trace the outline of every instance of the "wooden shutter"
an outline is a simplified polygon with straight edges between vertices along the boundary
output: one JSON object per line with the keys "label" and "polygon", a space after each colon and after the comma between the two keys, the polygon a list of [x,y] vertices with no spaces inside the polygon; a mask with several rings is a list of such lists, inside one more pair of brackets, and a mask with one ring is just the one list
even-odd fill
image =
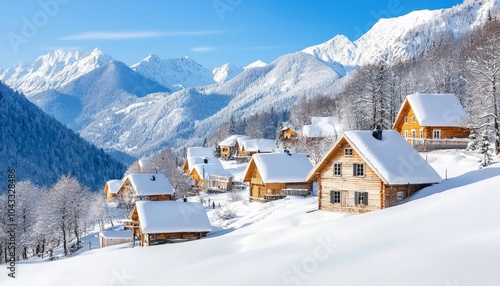
{"label": "wooden shutter", "polygon": [[353,166],[353,176],[356,176],[356,172],[357,166],[359,164],[354,163]]}
{"label": "wooden shutter", "polygon": [[356,192],[353,194],[355,195],[354,200],[355,198],[355,205],[359,205],[359,198],[358,194],[360,193]]}
{"label": "wooden shutter", "polygon": [[363,203],[366,205],[368,205],[368,192],[364,192],[363,195]]}
{"label": "wooden shutter", "polygon": [[334,191],[330,191],[330,203],[333,204],[334,202]]}

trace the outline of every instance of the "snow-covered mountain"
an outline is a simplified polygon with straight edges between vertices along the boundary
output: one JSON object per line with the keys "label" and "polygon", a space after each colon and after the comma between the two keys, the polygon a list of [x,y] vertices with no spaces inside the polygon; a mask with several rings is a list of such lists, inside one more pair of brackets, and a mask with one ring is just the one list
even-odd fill
{"label": "snow-covered mountain", "polygon": [[[46,114],[22,95],[14,91],[0,82],[0,120],[3,124],[0,130],[0,139],[2,143],[0,147],[0,171],[4,174],[8,174],[8,167],[16,168],[16,180],[29,179],[36,184],[43,186],[49,186],[53,184],[63,175],[73,175],[83,184],[94,190],[100,190],[105,182],[110,179],[121,178],[125,167],[119,163],[104,152],[89,143],[59,122]],[[0,193],[6,189],[8,180],[0,180]]]}
{"label": "snow-covered mountain", "polygon": [[450,38],[458,38],[486,22],[490,15],[499,15],[499,0],[467,0],[462,4],[448,9],[415,11],[400,17],[379,20],[368,32],[353,42],[343,35],[338,35],[324,43],[306,48],[302,52],[310,54],[327,63],[343,66],[347,72],[354,67],[384,61],[390,64],[402,60],[408,60],[420,54],[433,45]]}
{"label": "snow-covered mountain", "polygon": [[243,71],[243,68],[239,67],[237,67],[234,65],[230,63],[225,63],[225,64],[219,67],[214,68],[212,71],[213,76],[213,80],[218,83],[221,83],[229,80],[233,78],[239,74]]}
{"label": "snow-covered mountain", "polygon": [[136,73],[123,63],[118,61],[110,61],[107,65],[97,68],[57,89],[52,89],[32,95],[30,99],[48,113],[75,130],[79,130],[101,117],[101,113],[105,110],[104,118],[108,110],[117,110],[135,102],[139,98],[151,93],[160,92],[169,92],[169,89]]}
{"label": "snow-covered mountain", "polygon": [[18,64],[12,67],[8,68],[0,74],[0,80],[7,84],[13,89],[21,91],[28,96],[51,89],[56,89],[95,69],[103,66],[107,64],[112,60],[111,56],[104,54],[100,49],[95,49],[82,55],[77,51],[69,51],[57,50],[39,57],[32,64]]}
{"label": "snow-covered mountain", "polygon": [[192,59],[188,57],[171,58],[163,60],[153,54],[152,54],[139,62],[131,66],[131,69],[137,72],[143,76],[173,90],[178,90],[184,88],[209,85],[214,83],[214,80],[210,71]]}
{"label": "snow-covered mountain", "polygon": [[82,136],[102,147],[120,149],[134,156],[142,156],[168,146],[181,146],[185,144],[199,144],[234,114],[240,116],[265,111],[272,107],[279,112],[288,109],[298,98],[330,92],[334,89],[339,75],[326,65],[312,56],[302,53],[295,53],[281,57],[265,67],[249,69],[230,80],[217,85],[192,89],[186,89],[170,94],[161,93],[148,95],[120,110],[115,110],[105,113],[100,119],[96,120],[81,131]]}
{"label": "snow-covered mountain", "polygon": [[249,69],[263,67],[267,66],[267,63],[264,62],[260,60],[258,60],[242,68],[245,70],[248,70]]}
{"label": "snow-covered mountain", "polygon": [[[17,89],[27,92],[33,101],[55,117],[76,130],[81,130],[82,136],[102,147],[119,149],[135,156],[142,156],[158,150],[165,146],[177,147],[187,144],[198,144],[233,115],[240,117],[271,110],[287,110],[300,98],[335,92],[341,82],[348,80],[350,71],[358,66],[385,61],[389,63],[410,59],[445,39],[458,38],[486,22],[490,16],[495,17],[499,15],[500,0],[469,0],[449,9],[416,11],[401,17],[380,20],[364,35],[354,42],[339,34],[325,43],[307,48],[299,52],[282,56],[269,64],[258,61],[242,69],[226,64],[212,72],[186,57],[162,60],[152,54],[130,68],[97,50],[92,51],[84,55],[59,51],[41,57],[31,64],[12,67],[2,72],[0,79]],[[171,94],[166,93],[168,88],[183,89]]]}

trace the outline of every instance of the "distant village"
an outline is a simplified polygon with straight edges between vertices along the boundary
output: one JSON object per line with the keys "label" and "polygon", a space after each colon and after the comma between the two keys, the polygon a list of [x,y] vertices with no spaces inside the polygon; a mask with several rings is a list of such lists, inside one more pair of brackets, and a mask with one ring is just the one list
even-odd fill
{"label": "distant village", "polygon": [[[265,203],[291,196],[309,196],[318,194],[318,210],[354,213],[365,213],[398,205],[418,191],[428,186],[441,183],[442,179],[418,152],[440,149],[467,149],[470,133],[466,128],[467,114],[454,94],[422,94],[418,93],[406,96],[393,125],[393,130],[383,130],[375,125],[373,131],[343,131],[335,116],[327,117],[312,117],[310,125],[303,126],[301,131],[284,123],[278,140],[253,138],[234,134],[223,140],[215,147],[188,147],[182,170],[183,174],[189,177],[193,194],[229,192],[247,190],[249,202]],[[205,237],[212,229],[204,206],[199,202],[190,201],[186,195],[177,195],[168,178],[162,173],[142,172],[140,159],[136,172],[127,175],[121,179],[108,181],[103,188],[107,201],[128,210],[129,217],[125,222],[125,231],[112,230],[100,232],[100,243],[103,247],[137,240],[142,247],[179,240],[199,239]],[[307,154],[291,152],[299,136],[310,142],[319,142],[328,138],[334,138],[334,142],[316,163]],[[241,181],[236,181],[232,174],[226,170],[220,160],[232,161],[236,164],[247,164]]]}

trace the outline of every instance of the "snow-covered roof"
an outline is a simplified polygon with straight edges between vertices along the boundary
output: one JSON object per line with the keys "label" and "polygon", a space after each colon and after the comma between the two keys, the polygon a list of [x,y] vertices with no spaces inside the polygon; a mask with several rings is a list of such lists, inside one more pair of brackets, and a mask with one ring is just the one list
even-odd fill
{"label": "snow-covered roof", "polygon": [[136,208],[140,223],[141,231],[144,233],[165,233],[188,232],[208,232],[212,230],[210,222],[204,208],[201,203],[193,202],[161,201],[138,201],[136,204]]}
{"label": "snow-covered roof", "polygon": [[206,160],[207,163],[214,163],[212,162],[217,161],[219,160],[215,157],[214,150],[214,149],[210,147],[192,147],[187,149],[187,161],[189,169],[190,173],[196,164],[204,164]]}
{"label": "snow-covered roof", "polygon": [[466,123],[467,117],[466,111],[465,111],[458,98],[453,94],[424,94],[419,93],[408,95],[406,99],[410,105],[415,114],[416,118],[421,126],[441,126],[462,127]]}
{"label": "snow-covered roof", "polygon": [[335,127],[335,126],[328,123],[321,122],[319,123],[308,125],[304,125],[303,128],[302,132],[304,137],[313,138],[320,137],[318,138],[331,137],[335,137],[337,134]]}
{"label": "snow-covered roof", "polygon": [[275,140],[269,139],[249,139],[251,140],[246,140],[241,143],[242,144],[241,148],[242,148],[247,152],[273,152],[277,149]]}
{"label": "snow-covered roof", "polygon": [[226,146],[233,147],[236,145],[237,141],[239,145],[239,140],[246,140],[250,139],[250,137],[245,135],[231,135],[231,136],[227,138],[219,143],[219,146]]}
{"label": "snow-covered roof", "polygon": [[295,153],[272,153],[268,154],[256,154],[252,156],[252,161],[248,166],[245,173],[245,179],[248,179],[247,175],[251,168],[252,162],[255,164],[264,183],[284,183],[305,182],[308,173],[312,170],[313,166],[305,154]]}
{"label": "snow-covered roof", "polygon": [[[353,147],[380,178],[389,185],[423,184],[440,183],[442,179],[436,172],[417,152],[397,131],[391,130],[384,130],[382,134],[382,140],[378,140],[372,136],[372,131],[346,131],[339,141],[330,150],[315,169],[319,168],[324,165],[328,158],[330,153],[335,150],[340,141],[344,139]],[[309,179],[317,171],[313,170],[309,175]]]}
{"label": "snow-covered roof", "polygon": [[130,174],[124,178],[122,186],[121,185],[120,190],[128,180],[135,191],[137,196],[141,196],[162,195],[173,195],[173,190],[170,183],[164,174],[160,173],[133,173],[135,174]]}
{"label": "snow-covered roof", "polygon": [[337,137],[337,131],[339,128],[339,124],[337,118],[333,116],[329,117],[311,117],[311,125],[304,125],[302,131],[302,135],[305,137],[312,138]]}
{"label": "snow-covered roof", "polygon": [[120,188],[121,184],[122,184],[122,180],[110,180],[106,182],[106,186],[107,186],[108,193],[115,194],[117,193]]}
{"label": "snow-covered roof", "polygon": [[205,164],[198,164],[193,167],[200,176],[205,176],[204,179],[211,175],[219,176],[228,178],[233,176],[232,174],[225,170],[221,163],[218,160],[213,163]]}
{"label": "snow-covered roof", "polygon": [[99,233],[99,236],[102,237],[106,238],[123,239],[133,239],[132,232],[128,231],[122,231],[110,230],[108,231],[103,231]]}

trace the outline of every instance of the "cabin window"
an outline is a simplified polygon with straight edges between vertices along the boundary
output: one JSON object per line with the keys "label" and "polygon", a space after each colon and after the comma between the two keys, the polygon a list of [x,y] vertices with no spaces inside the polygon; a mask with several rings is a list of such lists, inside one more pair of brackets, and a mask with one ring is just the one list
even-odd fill
{"label": "cabin window", "polygon": [[405,116],[404,121],[405,125],[406,124],[408,123],[408,118],[409,117]]}
{"label": "cabin window", "polygon": [[344,155],[347,156],[351,156],[353,155],[353,151],[352,148],[345,148],[344,151]]}
{"label": "cabin window", "polygon": [[420,131],[420,138],[424,138],[423,133],[423,128],[421,128]]}
{"label": "cabin window", "polygon": [[398,191],[397,194],[397,201],[399,202],[403,200],[404,200],[405,196],[404,198],[404,192],[402,191]]}
{"label": "cabin window", "polygon": [[342,164],[340,163],[334,163],[333,170],[334,168],[334,175],[337,176],[341,176],[342,174]]}
{"label": "cabin window", "polygon": [[368,205],[368,192],[355,192],[355,205]]}
{"label": "cabin window", "polygon": [[404,133],[404,138],[407,139],[408,137],[408,130],[405,130]]}
{"label": "cabin window", "polygon": [[416,119],[415,116],[412,116],[412,123],[416,123]]}
{"label": "cabin window", "polygon": [[353,176],[364,176],[365,174],[365,164],[355,164],[357,163],[353,164]]}
{"label": "cabin window", "polygon": [[441,137],[441,130],[437,129],[436,129],[434,130],[433,131],[433,139],[440,139]]}
{"label": "cabin window", "polygon": [[337,203],[341,203],[341,192],[339,191],[331,191],[330,194],[330,203],[334,204]]}
{"label": "cabin window", "polygon": [[412,136],[412,138],[416,138],[416,130],[412,130],[411,132]]}

